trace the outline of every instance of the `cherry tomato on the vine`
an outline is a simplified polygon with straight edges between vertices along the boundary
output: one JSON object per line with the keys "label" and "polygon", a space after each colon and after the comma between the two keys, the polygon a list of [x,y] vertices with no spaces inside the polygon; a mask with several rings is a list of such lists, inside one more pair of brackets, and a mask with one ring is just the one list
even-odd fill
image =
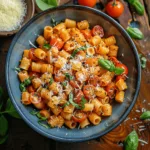
{"label": "cherry tomato on the vine", "polygon": [[78,0],[78,3],[81,5],[92,7],[94,7],[96,4],[96,0]]}
{"label": "cherry tomato on the vine", "polygon": [[119,1],[114,1],[116,0],[108,2],[108,4],[106,6],[106,11],[108,14],[109,15],[112,17],[116,18],[120,16],[123,12],[124,10],[124,5]]}

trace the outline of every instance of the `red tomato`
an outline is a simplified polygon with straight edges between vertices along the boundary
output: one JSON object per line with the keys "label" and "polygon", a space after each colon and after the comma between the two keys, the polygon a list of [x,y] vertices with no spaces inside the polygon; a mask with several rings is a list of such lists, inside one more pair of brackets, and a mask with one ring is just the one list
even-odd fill
{"label": "red tomato", "polygon": [[76,103],[80,103],[82,98],[84,95],[82,91],[80,90],[74,95],[76,95],[74,100]]}
{"label": "red tomato", "polygon": [[29,74],[30,77],[40,77],[40,74],[36,72],[30,71]]}
{"label": "red tomato", "polygon": [[116,87],[114,83],[111,83],[107,85],[105,89],[107,93],[107,94],[109,97],[110,98],[114,98],[114,94],[115,94]]}
{"label": "red tomato", "polygon": [[27,91],[30,93],[36,92],[35,91],[35,90],[32,85],[31,85],[27,87]]}
{"label": "red tomato", "polygon": [[83,88],[83,92],[86,98],[91,99],[89,98],[93,98],[94,94],[94,86],[92,85],[85,85]]}
{"label": "red tomato", "polygon": [[124,5],[119,1],[114,1],[116,2],[113,1],[109,2],[106,6],[106,11],[108,14],[109,15],[112,17],[117,18],[118,17],[123,13],[124,9]]}
{"label": "red tomato", "polygon": [[78,3],[81,5],[92,7],[94,7],[96,4],[97,0],[78,0]]}
{"label": "red tomato", "polygon": [[63,47],[64,43],[60,38],[52,38],[50,41],[50,45],[53,46],[57,47],[59,51],[62,47]]}
{"label": "red tomato", "polygon": [[125,80],[127,78],[123,75],[120,75],[116,76],[116,82],[120,80],[121,79]]}
{"label": "red tomato", "polygon": [[118,59],[115,57],[110,57],[110,60],[116,65],[120,63]]}
{"label": "red tomato", "polygon": [[32,104],[37,104],[41,102],[41,97],[38,97],[40,96],[36,93],[34,92],[30,94],[30,100]]}
{"label": "red tomato", "polygon": [[69,84],[74,88],[78,88],[78,86],[76,82],[72,80],[70,80]]}
{"label": "red tomato", "polygon": [[120,63],[116,65],[116,67],[124,69],[124,72],[121,74],[127,75],[128,73],[128,69],[124,64]]}
{"label": "red tomato", "polygon": [[54,80],[57,82],[63,82],[65,80],[65,76],[62,74],[57,74],[54,76]]}
{"label": "red tomato", "polygon": [[29,58],[34,61],[39,61],[41,60],[37,58],[34,54],[35,49],[33,48],[29,50]]}
{"label": "red tomato", "polygon": [[87,29],[85,30],[81,30],[81,32],[87,40],[91,38],[92,37],[91,30]]}
{"label": "red tomato", "polygon": [[72,118],[75,122],[79,122],[80,123],[86,119],[87,118],[86,114],[80,111],[76,111],[74,114],[74,116],[72,116]]}
{"label": "red tomato", "polygon": [[98,25],[97,25],[93,27],[92,32],[93,35],[99,35],[101,37],[105,36],[104,35],[104,31],[102,27]]}
{"label": "red tomato", "polygon": [[96,75],[93,76],[88,79],[88,83],[93,85],[94,86],[101,85],[100,77],[99,77]]}

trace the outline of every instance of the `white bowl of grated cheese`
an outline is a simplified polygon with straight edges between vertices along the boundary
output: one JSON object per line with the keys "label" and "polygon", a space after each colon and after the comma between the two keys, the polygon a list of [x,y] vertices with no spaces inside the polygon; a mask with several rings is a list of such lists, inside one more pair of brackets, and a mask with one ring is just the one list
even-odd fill
{"label": "white bowl of grated cheese", "polygon": [[33,17],[35,9],[34,0],[1,0],[0,5],[0,36],[9,36],[14,34],[19,31],[24,24],[25,24]]}

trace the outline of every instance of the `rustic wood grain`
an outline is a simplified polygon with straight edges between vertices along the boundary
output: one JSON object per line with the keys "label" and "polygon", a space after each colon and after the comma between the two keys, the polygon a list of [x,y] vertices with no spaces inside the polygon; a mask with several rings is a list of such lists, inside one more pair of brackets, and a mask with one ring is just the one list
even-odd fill
{"label": "rustic wood grain", "polygon": [[[142,79],[140,91],[137,102],[132,110],[129,115],[124,122],[115,129],[106,135],[100,138],[91,141],[79,143],[65,143],[57,142],[48,139],[40,135],[35,132],[25,124],[23,120],[20,120],[9,118],[9,123],[10,129],[9,131],[10,135],[8,140],[6,144],[0,146],[0,150],[56,150],[85,150],[83,149],[90,150],[123,150],[123,142],[126,136],[134,129],[138,132],[139,138],[145,141],[149,144],[146,144],[139,142],[138,150],[150,150],[150,127],[150,122],[145,122],[140,120],[139,117],[144,110],[150,110],[150,91],[149,93],[150,85],[150,29],[149,25],[150,11],[150,4],[149,0],[145,0],[145,4],[147,10],[143,16],[135,15],[135,19],[139,22],[140,26],[140,30],[143,32],[145,37],[144,40],[134,40],[134,41],[139,52],[143,54],[148,60],[147,64],[147,68],[142,70]],[[6,90],[6,84],[4,79],[5,77],[5,62],[8,49],[10,44],[13,37],[9,37],[5,38],[0,38],[0,68],[1,66],[0,73],[0,85]],[[131,20],[133,20],[134,13],[133,9],[129,9],[128,4],[123,1],[125,8],[123,15],[116,20],[125,28],[127,27]],[[101,3],[104,7],[107,1],[105,0],[101,0]],[[140,2],[144,4],[143,1]],[[105,11],[105,9],[102,10]]]}

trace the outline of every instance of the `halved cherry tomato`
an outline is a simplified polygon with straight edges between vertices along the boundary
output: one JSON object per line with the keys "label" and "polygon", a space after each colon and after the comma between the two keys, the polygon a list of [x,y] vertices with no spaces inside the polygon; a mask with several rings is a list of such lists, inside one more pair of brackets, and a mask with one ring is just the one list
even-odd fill
{"label": "halved cherry tomato", "polygon": [[109,59],[116,65],[120,63],[118,59],[115,57],[110,57]]}
{"label": "halved cherry tomato", "polygon": [[124,5],[119,1],[112,1],[108,2],[108,4],[106,6],[106,11],[108,14],[109,15],[112,17],[117,18],[118,17],[123,13],[124,9]]}
{"label": "halved cherry tomato", "polygon": [[80,111],[76,111],[74,114],[74,116],[72,116],[72,118],[75,122],[79,122],[80,123],[86,119],[87,117],[88,116],[84,113]]}
{"label": "halved cherry tomato", "polygon": [[95,6],[97,1],[95,0],[78,0],[78,3],[81,5],[92,7],[94,7]]}
{"label": "halved cherry tomato", "polygon": [[30,95],[30,100],[32,104],[37,104],[41,102],[41,97],[39,97],[39,94],[34,92],[33,91]]}
{"label": "halved cherry tomato", "polygon": [[31,85],[27,87],[27,91],[30,93],[36,92],[35,91],[35,90],[32,85]]}
{"label": "halved cherry tomato", "polygon": [[93,27],[92,32],[93,35],[99,35],[101,37],[105,36],[104,35],[104,31],[102,27],[98,25],[97,25]]}
{"label": "halved cherry tomato", "polygon": [[80,90],[76,93],[75,94],[75,99],[74,100],[76,103],[80,103],[82,98],[84,95],[82,91]]}
{"label": "halved cherry tomato", "polygon": [[93,85],[94,86],[101,85],[101,82],[100,77],[96,76],[98,75],[94,75],[90,77],[89,76],[88,83]]}
{"label": "halved cherry tomato", "polygon": [[65,79],[65,75],[61,74],[55,74],[54,79],[56,82],[63,82]]}
{"label": "halved cherry tomato", "polygon": [[87,40],[91,38],[92,37],[91,30],[87,29],[85,30],[81,30],[81,32]]}
{"label": "halved cherry tomato", "polygon": [[124,64],[120,63],[116,65],[116,67],[124,69],[124,72],[121,74],[127,75],[128,73],[128,69]]}
{"label": "halved cherry tomato", "polygon": [[75,81],[74,80],[70,80],[69,84],[74,88],[78,88],[79,87]]}
{"label": "halved cherry tomato", "polygon": [[34,77],[40,77],[40,74],[36,72],[31,71],[30,70],[29,75],[31,78]]}
{"label": "halved cherry tomato", "polygon": [[92,85],[85,85],[83,88],[83,92],[86,98],[91,99],[89,98],[93,98],[94,94],[94,86]]}
{"label": "halved cherry tomato", "polygon": [[107,94],[109,97],[110,98],[114,98],[114,94],[115,94],[116,87],[114,83],[111,83],[107,85],[105,89],[107,93]]}
{"label": "halved cherry tomato", "polygon": [[64,43],[60,38],[52,38],[50,41],[50,45],[53,46],[57,47],[59,51],[62,47],[63,47]]}
{"label": "halved cherry tomato", "polygon": [[34,54],[35,49],[33,48],[29,50],[29,58],[34,61],[39,61],[41,60],[37,58]]}

